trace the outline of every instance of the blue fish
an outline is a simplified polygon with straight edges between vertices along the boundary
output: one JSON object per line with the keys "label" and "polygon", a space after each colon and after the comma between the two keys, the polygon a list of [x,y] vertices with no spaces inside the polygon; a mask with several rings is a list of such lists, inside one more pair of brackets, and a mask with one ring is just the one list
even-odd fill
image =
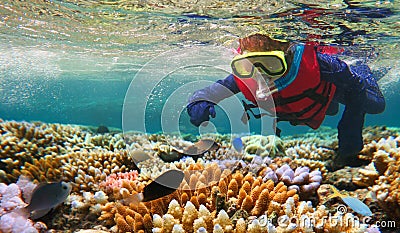
{"label": "blue fish", "polygon": [[239,137],[235,138],[232,141],[232,145],[234,148],[234,149],[240,153],[242,153],[244,145],[243,146],[243,142],[242,139]]}
{"label": "blue fish", "polygon": [[344,203],[356,212],[364,216],[372,216],[372,213],[368,206],[366,205],[358,199],[354,197],[352,197],[348,195],[341,194],[338,189],[337,189],[332,185],[330,185],[331,189],[333,190],[333,194],[329,196],[329,198],[338,197],[340,197]]}

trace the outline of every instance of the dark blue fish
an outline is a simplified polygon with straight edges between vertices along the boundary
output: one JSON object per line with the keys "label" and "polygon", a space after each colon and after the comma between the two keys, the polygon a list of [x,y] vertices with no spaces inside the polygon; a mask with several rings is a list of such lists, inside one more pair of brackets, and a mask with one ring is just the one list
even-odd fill
{"label": "dark blue fish", "polygon": [[168,170],[159,176],[153,181],[145,187],[142,193],[138,193],[130,196],[122,201],[127,204],[133,203],[131,204],[137,205],[141,202],[145,202],[154,200],[168,195],[172,193],[178,189],[184,177],[184,173],[179,170]]}
{"label": "dark blue fish", "polygon": [[69,196],[71,189],[71,185],[67,183],[63,182],[57,182],[53,183],[49,183],[39,184],[34,190],[31,198],[30,203],[25,209],[29,214],[32,219],[37,219],[42,217],[48,213],[49,211],[65,201],[65,199]]}

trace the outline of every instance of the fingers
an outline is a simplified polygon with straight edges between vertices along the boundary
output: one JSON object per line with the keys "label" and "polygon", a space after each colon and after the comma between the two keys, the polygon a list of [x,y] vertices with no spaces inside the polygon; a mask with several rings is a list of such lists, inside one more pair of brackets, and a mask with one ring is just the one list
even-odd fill
{"label": "fingers", "polygon": [[200,122],[196,119],[191,118],[190,121],[194,126],[199,127],[201,123],[202,122]]}
{"label": "fingers", "polygon": [[215,118],[216,116],[216,114],[214,106],[213,105],[209,107],[209,112],[212,118]]}
{"label": "fingers", "polygon": [[[210,116],[215,119],[216,115],[214,104],[213,104],[209,102],[203,101],[201,102],[192,103],[187,106],[187,110],[190,117],[190,122],[197,127],[198,127],[204,122],[206,122],[210,120]],[[206,126],[206,125],[207,124],[203,125]]]}

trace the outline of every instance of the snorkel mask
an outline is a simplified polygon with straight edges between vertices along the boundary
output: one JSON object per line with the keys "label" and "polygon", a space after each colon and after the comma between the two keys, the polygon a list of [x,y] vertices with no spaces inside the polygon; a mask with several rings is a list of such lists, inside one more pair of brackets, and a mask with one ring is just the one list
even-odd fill
{"label": "snorkel mask", "polygon": [[285,55],[283,51],[271,51],[267,52],[251,52],[240,55],[235,56],[232,61],[231,65],[233,72],[237,77],[242,78],[251,78],[254,74],[256,68],[258,68],[260,72],[264,74],[269,78],[274,80],[282,76],[286,72],[287,68],[287,64],[285,59]]}
{"label": "snorkel mask", "polygon": [[231,63],[231,67],[234,75],[240,78],[252,78],[256,80],[258,85],[257,89],[256,94],[257,99],[264,100],[275,91],[269,89],[274,86],[274,81],[283,76],[287,70],[287,65],[284,52],[282,51],[269,51],[267,52],[250,52],[240,55],[234,57]]}

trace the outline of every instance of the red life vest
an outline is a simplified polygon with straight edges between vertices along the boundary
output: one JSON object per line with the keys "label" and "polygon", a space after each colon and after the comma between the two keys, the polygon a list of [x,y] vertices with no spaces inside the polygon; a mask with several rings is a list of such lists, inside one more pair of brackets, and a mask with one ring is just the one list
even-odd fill
{"label": "red life vest", "polygon": [[[278,121],[288,121],[293,125],[307,125],[315,130],[322,124],[328,107],[334,95],[336,89],[335,85],[320,79],[320,68],[317,60],[315,47],[306,45],[302,56],[297,76],[288,86],[272,95],[275,105],[275,109],[272,107],[266,107],[260,106],[271,113],[275,110]],[[242,79],[235,77],[235,80],[239,88],[246,98],[256,104],[255,93],[257,89],[257,83],[253,78]]]}

